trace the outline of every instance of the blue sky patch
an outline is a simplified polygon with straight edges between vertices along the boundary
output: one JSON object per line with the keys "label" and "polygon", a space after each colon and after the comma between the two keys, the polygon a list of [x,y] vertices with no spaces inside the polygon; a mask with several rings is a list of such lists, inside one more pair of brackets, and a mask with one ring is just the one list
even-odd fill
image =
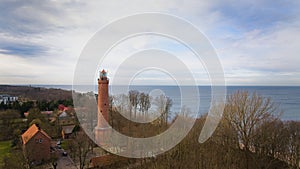
{"label": "blue sky patch", "polygon": [[1,54],[16,55],[24,57],[33,57],[37,56],[42,55],[47,51],[47,48],[42,46],[31,45],[19,44],[13,44],[7,45],[8,44],[4,45],[0,45],[0,52]]}

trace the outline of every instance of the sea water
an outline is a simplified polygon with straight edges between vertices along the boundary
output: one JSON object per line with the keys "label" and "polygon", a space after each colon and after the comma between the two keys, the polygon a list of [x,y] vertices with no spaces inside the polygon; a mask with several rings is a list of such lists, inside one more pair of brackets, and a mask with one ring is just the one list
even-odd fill
{"label": "sea water", "polygon": [[[227,86],[227,95],[233,94],[235,92],[240,90],[244,91],[255,92],[260,95],[264,97],[269,98],[278,106],[279,111],[283,112],[280,118],[283,120],[296,120],[300,121],[300,86]],[[179,112],[182,107],[187,105],[182,105],[182,95],[181,91],[189,92],[190,86],[185,86],[181,87],[175,86],[127,86],[128,90],[137,90],[141,92],[149,93],[154,90],[159,90],[163,92],[167,96],[172,99],[172,103],[171,112]],[[211,101],[211,86],[198,86],[199,95],[200,99],[200,108],[198,114],[199,115],[207,113],[210,107]],[[66,90],[73,90],[72,85],[34,85],[32,86],[51,88],[58,88]],[[121,94],[127,94],[122,90],[118,90],[122,87],[118,86],[110,86],[110,94],[116,95]],[[97,85],[88,87],[88,89],[92,89],[94,93],[97,93]],[[186,102],[187,101],[192,101],[196,99],[192,97],[184,98]],[[91,92],[89,91],[85,91],[86,87],[82,87],[82,90],[79,92]],[[186,95],[195,96],[194,92]],[[80,87],[75,87],[76,90]],[[184,88],[184,90],[181,89]]]}

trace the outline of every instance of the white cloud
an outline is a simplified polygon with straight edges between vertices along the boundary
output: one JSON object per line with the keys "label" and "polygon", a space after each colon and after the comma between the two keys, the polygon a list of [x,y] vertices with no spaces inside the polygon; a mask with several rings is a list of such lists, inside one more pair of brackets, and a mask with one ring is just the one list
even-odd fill
{"label": "white cloud", "polygon": [[[241,12],[238,7],[244,7],[246,3],[241,2],[234,5],[231,1],[222,2],[217,0],[211,1],[147,1],[143,2],[139,1],[72,1],[66,0],[64,1],[48,1],[42,2],[38,1],[13,3],[8,1],[3,1],[0,23],[0,52],[1,56],[0,83],[37,84],[68,84],[72,83],[73,73],[78,57],[85,44],[97,30],[114,20],[132,14],[143,12],[160,12],[173,14],[187,19],[198,27],[211,40],[219,55],[225,71],[226,80],[230,84],[272,84],[295,85],[300,84],[299,69],[299,49],[300,20],[291,13],[285,15],[283,20],[280,12],[269,13],[266,17],[264,12],[259,10],[257,15],[261,15],[261,20],[267,23],[256,22],[250,20],[256,10],[246,10],[243,16],[231,16],[230,12]],[[106,62],[116,68],[115,60],[121,59],[116,55],[123,55],[159,42],[150,38],[140,38],[132,45],[128,44],[113,54],[117,57]],[[22,44],[28,44],[32,47],[45,47],[34,57],[25,57],[15,53],[9,53],[8,48],[3,48],[5,44],[15,45]],[[200,82],[208,83],[205,72],[198,63],[189,58],[185,50],[176,52],[181,56],[187,56],[184,61],[194,72]],[[247,5],[255,7],[263,7],[273,2],[266,1],[262,2],[256,1]],[[251,22],[258,25],[251,28],[245,28]],[[277,8],[276,4],[269,8]],[[290,8],[286,4],[283,9]],[[300,9],[295,4],[293,8]],[[278,18],[272,19],[272,14]],[[232,11],[225,10],[238,8]],[[14,70],[13,72],[7,70]]]}
{"label": "white cloud", "polygon": [[[267,78],[271,77],[273,79],[268,83],[273,85],[292,84],[300,84],[300,79],[299,75],[300,67],[299,69],[300,58],[298,55],[300,51],[300,40],[297,38],[300,33],[300,28],[282,27],[272,32],[264,34],[259,33],[259,31],[255,30],[251,32],[246,32],[243,38],[235,41],[230,40],[219,42],[221,46],[225,46],[225,48],[219,50],[218,52],[221,58],[226,74],[233,74],[237,77],[233,79],[226,79],[231,83],[236,83],[243,84],[243,78],[251,76],[250,83],[258,84],[261,82],[265,84],[266,82],[260,77]],[[286,76],[282,76],[282,74],[286,74]],[[242,71],[247,69],[247,72]],[[259,74],[255,73],[259,72]]]}

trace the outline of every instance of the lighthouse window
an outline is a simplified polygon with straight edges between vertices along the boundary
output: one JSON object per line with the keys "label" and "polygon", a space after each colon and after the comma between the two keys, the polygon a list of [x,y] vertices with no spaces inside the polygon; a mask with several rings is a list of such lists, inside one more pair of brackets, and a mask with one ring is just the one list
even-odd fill
{"label": "lighthouse window", "polygon": [[106,106],[106,103],[103,104]]}

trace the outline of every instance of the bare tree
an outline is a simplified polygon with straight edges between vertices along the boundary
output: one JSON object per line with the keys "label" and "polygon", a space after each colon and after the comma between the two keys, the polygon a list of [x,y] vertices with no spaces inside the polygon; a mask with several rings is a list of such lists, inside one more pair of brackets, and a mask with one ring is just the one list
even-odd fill
{"label": "bare tree", "polygon": [[11,134],[13,133],[15,128],[16,128],[14,122],[15,119],[20,118],[20,113],[15,110],[8,110],[4,111],[0,111],[0,122],[1,120],[0,127],[0,131],[1,129],[0,136],[0,140],[11,139],[13,135]]}
{"label": "bare tree", "polygon": [[167,126],[168,120],[170,109],[172,105],[172,100],[170,98],[163,95],[161,95],[155,98],[155,103],[157,107],[157,111],[161,114],[161,123],[165,123]]}
{"label": "bare tree", "polygon": [[121,112],[128,111],[128,104],[129,106],[128,100],[129,100],[127,95],[125,94],[121,94],[119,95],[113,96],[113,104],[118,110],[119,111]]}
{"label": "bare tree", "polygon": [[10,153],[10,155],[5,155],[3,159],[3,165],[2,167],[6,169],[29,169],[33,167],[29,164],[31,164],[29,160],[22,151],[23,150],[17,149],[16,150],[12,150]]}
{"label": "bare tree", "polygon": [[72,152],[74,156],[74,160],[77,161],[78,159],[80,169],[82,169],[86,166],[87,158],[88,153],[92,151],[91,147],[93,146],[91,141],[90,140],[84,132],[80,131],[81,132],[76,133],[75,137],[71,140],[70,141],[69,148]]}
{"label": "bare tree", "polygon": [[[132,110],[132,108],[134,109],[135,117],[136,119],[137,107],[139,103],[139,97],[138,99],[139,95],[139,91],[135,90],[131,90],[130,92],[129,90],[129,99],[131,107]],[[130,112],[132,112],[131,109]],[[131,115],[130,116],[131,118]]]}
{"label": "bare tree", "polygon": [[289,121],[291,122],[287,122],[288,134],[289,134],[288,138],[289,138],[288,150],[289,150],[288,156],[288,160],[291,164],[293,166],[298,169],[299,167],[300,169],[300,122],[298,121]]}
{"label": "bare tree", "polygon": [[236,132],[239,141],[240,147],[245,153],[246,164],[246,168],[249,168],[248,163],[250,156],[251,152],[255,152],[253,139],[258,135],[255,130],[265,122],[273,118],[273,114],[277,113],[277,107],[271,102],[270,98],[265,98],[260,96],[256,93],[249,94],[247,91],[239,91],[229,96],[224,112],[226,120],[228,120]]}
{"label": "bare tree", "polygon": [[275,165],[280,160],[285,160],[288,143],[289,138],[287,129],[284,125],[284,123],[280,120],[276,119],[276,120],[267,121],[257,128],[255,132],[257,136],[253,139],[255,150],[255,152],[258,157],[256,161],[257,167],[260,168],[266,168],[266,169],[270,168]]}
{"label": "bare tree", "polygon": [[144,118],[147,113],[150,107],[151,107],[150,98],[149,94],[146,94],[142,92],[142,93],[139,94],[139,109],[142,114],[143,114]]}
{"label": "bare tree", "polygon": [[[76,115],[79,120],[80,118],[80,121],[81,125],[86,126],[86,129],[90,132],[92,132],[94,129],[97,123],[96,121],[97,117],[97,113],[94,112],[98,112],[98,108],[96,103],[95,102],[95,96],[97,100],[97,95],[96,95],[92,92],[88,92],[86,93],[74,93],[74,96],[77,98],[73,100],[75,101],[77,106],[75,107],[77,108]],[[58,120],[60,119],[58,118],[57,118]]]}

